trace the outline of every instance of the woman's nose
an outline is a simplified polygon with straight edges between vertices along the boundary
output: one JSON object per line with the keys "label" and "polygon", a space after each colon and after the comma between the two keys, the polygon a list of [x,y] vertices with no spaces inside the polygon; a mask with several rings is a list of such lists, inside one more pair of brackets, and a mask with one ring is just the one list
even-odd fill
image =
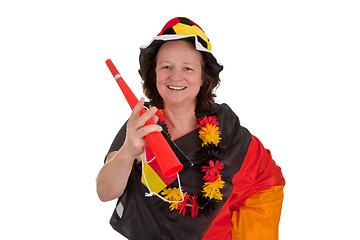
{"label": "woman's nose", "polygon": [[177,81],[182,80],[183,76],[181,69],[177,68],[173,68],[171,72],[171,79],[175,81]]}

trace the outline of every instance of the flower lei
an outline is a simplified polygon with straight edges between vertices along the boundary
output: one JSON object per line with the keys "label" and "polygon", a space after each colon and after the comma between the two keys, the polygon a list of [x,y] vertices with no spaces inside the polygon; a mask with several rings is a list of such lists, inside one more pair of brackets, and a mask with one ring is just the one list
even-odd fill
{"label": "flower lei", "polygon": [[[202,170],[205,174],[203,178],[204,183],[202,189],[201,194],[195,195],[189,195],[181,189],[183,193],[183,200],[181,203],[182,197],[179,187],[170,188],[172,187],[165,188],[161,193],[167,201],[176,201],[170,204],[169,208],[171,211],[178,210],[183,216],[187,213],[190,213],[192,217],[196,217],[200,213],[208,214],[210,210],[216,209],[217,203],[221,200],[223,196],[220,190],[224,187],[225,182],[221,178],[220,170],[224,169],[224,164],[220,162],[222,155],[221,149],[218,145],[221,139],[220,137],[219,124],[216,115],[208,116],[205,115],[197,119],[199,130],[199,137],[202,141],[202,148],[204,157],[208,165],[202,166]],[[156,114],[159,118],[160,124],[167,133],[168,131],[166,119],[162,110],[159,110]]]}

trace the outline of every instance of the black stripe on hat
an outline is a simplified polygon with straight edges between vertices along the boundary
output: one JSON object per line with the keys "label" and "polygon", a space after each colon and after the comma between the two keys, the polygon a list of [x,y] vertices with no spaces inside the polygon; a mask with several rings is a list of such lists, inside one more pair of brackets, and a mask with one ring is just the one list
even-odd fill
{"label": "black stripe on hat", "polygon": [[195,25],[187,18],[181,17],[177,18],[179,19],[181,23],[191,26]]}
{"label": "black stripe on hat", "polygon": [[175,34],[176,34],[176,33],[172,27],[170,28],[169,28],[163,31],[162,35]]}
{"label": "black stripe on hat", "polygon": [[199,36],[197,36],[197,39],[200,44],[205,48],[208,49],[208,45],[206,41],[204,40]]}

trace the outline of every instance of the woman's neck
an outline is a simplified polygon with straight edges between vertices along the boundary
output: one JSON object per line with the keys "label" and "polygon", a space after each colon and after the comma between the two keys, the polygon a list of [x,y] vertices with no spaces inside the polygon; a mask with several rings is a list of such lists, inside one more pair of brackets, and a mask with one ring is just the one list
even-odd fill
{"label": "woman's neck", "polygon": [[195,115],[195,107],[186,107],[182,106],[174,108],[168,107],[167,108],[166,105],[164,110],[168,125],[168,129],[171,136],[173,140],[177,139],[196,129],[197,127],[197,119]]}

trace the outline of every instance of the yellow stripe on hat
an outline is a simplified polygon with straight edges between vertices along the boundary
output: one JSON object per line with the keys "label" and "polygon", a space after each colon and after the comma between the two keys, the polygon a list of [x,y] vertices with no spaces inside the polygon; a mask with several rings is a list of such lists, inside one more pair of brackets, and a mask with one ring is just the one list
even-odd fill
{"label": "yellow stripe on hat", "polygon": [[176,33],[176,34],[183,35],[196,35],[202,38],[207,44],[207,48],[210,52],[212,47],[207,37],[203,31],[198,27],[196,25],[190,26],[186,24],[180,23],[179,23],[172,27]]}

